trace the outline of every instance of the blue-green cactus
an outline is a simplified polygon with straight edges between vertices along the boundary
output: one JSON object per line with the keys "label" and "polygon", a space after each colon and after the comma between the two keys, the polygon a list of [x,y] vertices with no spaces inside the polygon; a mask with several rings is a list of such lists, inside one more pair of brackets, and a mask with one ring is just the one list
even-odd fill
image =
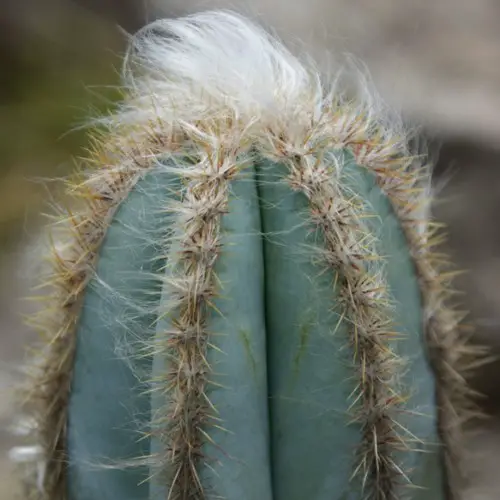
{"label": "blue-green cactus", "polygon": [[[219,12],[155,23],[136,37],[126,63],[139,63],[140,75],[127,70],[129,93],[119,113],[105,122],[110,132],[95,150],[94,167],[75,187],[84,208],[66,215],[66,235],[54,245],[53,306],[42,322],[49,341],[36,370],[35,402],[38,435],[45,467],[35,493],[50,500],[130,499],[327,500],[445,499],[458,474],[450,462],[460,457],[459,426],[449,427],[454,410],[466,400],[466,388],[454,382],[463,342],[457,330],[457,319],[447,304],[447,275],[439,274],[431,258],[432,228],[426,216],[428,169],[409,155],[403,130],[368,98],[346,99],[338,88],[326,93],[322,80],[257,27],[233,14]],[[440,359],[429,356],[430,349],[439,349]]]}

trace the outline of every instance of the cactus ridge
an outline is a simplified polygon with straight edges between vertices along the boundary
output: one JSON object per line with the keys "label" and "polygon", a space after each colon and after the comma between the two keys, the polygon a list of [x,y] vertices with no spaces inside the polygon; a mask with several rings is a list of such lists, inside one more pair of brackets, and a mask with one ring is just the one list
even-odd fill
{"label": "cactus ridge", "polygon": [[279,181],[308,198],[310,229],[321,233],[324,246],[315,252],[323,266],[334,271],[344,317],[350,326],[347,342],[357,365],[355,389],[352,395],[351,418],[361,425],[362,432],[352,471],[362,482],[366,499],[402,499],[400,484],[409,481],[410,471],[404,470],[396,457],[398,451],[411,449],[412,436],[397,422],[409,390],[400,382],[406,363],[392,348],[395,337],[391,316],[391,300],[382,271],[373,271],[372,263],[383,262],[374,237],[364,225],[371,212],[364,202],[342,185],[339,153],[353,156],[357,165],[369,171],[389,200],[402,225],[415,264],[425,308],[425,330],[435,372],[439,377],[440,424],[446,445],[448,479],[454,484],[460,475],[461,426],[471,410],[471,393],[464,379],[467,359],[477,359],[460,327],[463,315],[452,308],[451,272],[441,271],[442,263],[432,249],[442,241],[436,234],[439,228],[428,220],[430,170],[419,157],[409,154],[408,137],[397,119],[381,106],[362,72],[356,73],[361,84],[358,94],[350,99],[337,81],[328,90],[318,71],[306,66],[266,33],[233,13],[217,12],[154,23],[133,38],[125,67],[126,98],[117,114],[101,120],[107,132],[96,144],[84,176],[68,186],[82,207],[66,209],[54,228],[63,227],[51,249],[50,304],[36,320],[46,346],[37,356],[29,400],[36,413],[36,433],[46,465],[37,498],[66,500],[67,411],[75,352],[76,328],[86,287],[95,272],[100,247],[113,214],[140,178],[159,163],[182,183],[165,209],[172,224],[164,243],[167,265],[162,281],[170,301],[160,307],[159,315],[169,317],[170,327],[145,346],[149,354],[170,360],[164,372],[148,382],[165,402],[154,415],[149,434],[161,442],[162,449],[148,458],[160,472],[169,469],[169,500],[208,498],[198,468],[205,461],[203,446],[212,440],[207,427],[224,427],[206,391],[213,382],[206,349],[213,346],[207,326],[207,313],[216,307],[214,301],[222,289],[214,267],[222,250],[221,221],[227,212],[233,180],[259,157],[286,164],[288,175]]}
{"label": "cactus ridge", "polygon": [[106,234],[108,225],[121,201],[125,199],[133,186],[148,167],[144,160],[145,154],[133,156],[121,149],[112,147],[110,139],[106,149],[97,144],[93,159],[98,166],[96,170],[82,171],[69,181],[67,191],[79,208],[60,206],[57,219],[50,234],[51,238],[49,255],[48,278],[38,287],[43,307],[30,321],[40,333],[43,350],[37,353],[31,376],[33,380],[25,396],[36,412],[35,422],[38,441],[43,450],[43,458],[49,465],[43,479],[43,489],[50,498],[65,498],[66,424],[76,339],[75,332],[86,288],[93,275],[101,244]]}
{"label": "cactus ridge", "polygon": [[487,362],[485,350],[480,346],[472,345],[469,340],[470,328],[463,321],[467,315],[456,302],[453,280],[460,272],[441,254],[435,251],[445,240],[443,225],[422,217],[422,207],[426,213],[432,200],[427,186],[421,187],[429,166],[420,171],[412,167],[415,159],[400,155],[401,151],[393,153],[394,157],[370,158],[370,149],[357,153],[357,162],[373,171],[381,188],[387,195],[399,219],[409,245],[419,280],[423,302],[425,325],[425,334],[435,375],[439,383],[437,387],[438,425],[447,470],[449,494],[457,498],[465,473],[462,460],[464,455],[463,423],[481,414],[477,404],[478,394],[468,385],[467,376],[478,366]]}
{"label": "cactus ridge", "polygon": [[203,487],[198,473],[199,463],[203,459],[202,446],[209,436],[205,429],[211,424],[219,424],[216,410],[206,394],[206,388],[211,369],[206,352],[210,339],[206,318],[207,309],[214,308],[213,298],[218,292],[218,281],[214,267],[221,248],[220,233],[220,218],[228,209],[229,185],[241,167],[235,156],[236,148],[230,149],[224,144],[217,143],[215,133],[212,140],[206,140],[206,134],[201,129],[191,133],[191,140],[197,143],[198,162],[190,165],[183,165],[177,170],[184,184],[180,201],[170,203],[166,209],[175,219],[173,232],[179,240],[167,244],[175,249],[169,253],[168,268],[164,281],[164,290],[169,299],[169,308],[159,313],[171,316],[171,329],[160,333],[152,346],[152,354],[169,360],[168,371],[154,381],[155,390],[160,391],[166,401],[165,406],[158,411],[152,425],[164,447],[164,453],[156,457],[156,465],[167,469],[174,468],[170,478],[171,484],[168,496],[172,500],[184,498],[204,498]]}
{"label": "cactus ridge", "polygon": [[333,162],[333,168],[319,158],[306,153],[293,155],[298,159],[287,162],[290,170],[289,181],[291,187],[304,193],[309,200],[311,221],[322,233],[325,241],[324,264],[331,265],[337,274],[343,313],[350,325],[349,342],[355,361],[359,367],[358,381],[353,398],[353,420],[361,424],[362,436],[359,448],[359,464],[353,473],[361,475],[368,497],[376,499],[395,498],[396,485],[405,473],[393,459],[393,449],[405,447],[404,439],[395,421],[395,410],[405,399],[398,386],[398,379],[403,367],[403,361],[392,349],[389,341],[395,337],[387,310],[389,301],[383,275],[370,273],[367,264],[381,259],[373,242],[373,236],[362,226],[362,219],[371,215],[363,206],[363,201],[347,195],[339,184],[341,162]]}

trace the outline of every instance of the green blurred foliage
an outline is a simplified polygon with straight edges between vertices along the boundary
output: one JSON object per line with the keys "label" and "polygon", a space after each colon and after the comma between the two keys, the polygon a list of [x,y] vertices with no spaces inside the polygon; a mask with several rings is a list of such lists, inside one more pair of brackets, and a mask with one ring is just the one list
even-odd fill
{"label": "green blurred foliage", "polygon": [[34,231],[39,220],[36,215],[44,208],[53,184],[42,180],[66,175],[74,166],[74,160],[84,155],[89,132],[81,126],[92,117],[109,110],[118,97],[120,60],[127,37],[112,23],[74,6],[60,7],[37,18],[34,14],[13,33],[14,37],[0,55],[4,60],[2,65],[7,71],[3,72],[0,81],[0,148],[2,161],[0,165],[0,252],[15,242],[26,232]]}

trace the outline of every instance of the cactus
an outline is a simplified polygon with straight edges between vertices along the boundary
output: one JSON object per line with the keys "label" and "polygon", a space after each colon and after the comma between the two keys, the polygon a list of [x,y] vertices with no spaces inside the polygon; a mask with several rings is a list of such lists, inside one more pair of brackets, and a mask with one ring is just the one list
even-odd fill
{"label": "cactus", "polygon": [[359,91],[350,96],[338,81],[330,86],[318,70],[289,53],[279,42],[244,18],[229,12],[209,12],[181,19],[157,21],[134,36],[125,62],[123,103],[116,113],[100,121],[105,133],[96,134],[90,162],[68,186],[74,201],[57,222],[51,250],[50,303],[36,319],[45,343],[33,366],[33,382],[28,399],[41,469],[28,487],[34,498],[56,500],[132,499],[323,500],[456,498],[462,471],[461,422],[471,406],[471,395],[463,377],[469,347],[460,325],[463,316],[452,308],[449,284],[453,276],[433,249],[440,241],[439,226],[429,221],[430,171],[424,156],[410,154],[409,137],[397,117],[381,105],[361,72],[357,72]]}

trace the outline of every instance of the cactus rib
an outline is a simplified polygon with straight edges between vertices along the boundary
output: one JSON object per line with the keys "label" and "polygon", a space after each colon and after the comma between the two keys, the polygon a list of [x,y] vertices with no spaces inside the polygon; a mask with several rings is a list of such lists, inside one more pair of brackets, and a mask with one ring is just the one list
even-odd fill
{"label": "cactus rib", "polygon": [[110,140],[105,144],[96,144],[95,161],[99,168],[89,174],[79,176],[69,183],[68,191],[82,206],[77,210],[60,208],[61,213],[54,227],[57,238],[51,245],[49,275],[46,282],[41,286],[41,299],[45,305],[43,309],[32,321],[42,338],[42,342],[46,344],[42,352],[36,354],[36,361],[32,369],[28,400],[37,413],[35,431],[44,452],[44,459],[49,465],[39,486],[43,492],[44,498],[65,498],[67,449],[67,416],[76,342],[75,330],[79,317],[86,287],[93,274],[101,244],[106,234],[108,225],[115,212],[132,187],[149,167],[144,161],[144,153],[132,155]]}
{"label": "cactus rib", "polygon": [[393,460],[393,450],[403,448],[404,444],[394,420],[394,411],[404,399],[398,388],[398,374],[403,368],[403,361],[391,348],[388,340],[392,340],[391,322],[387,310],[389,300],[382,275],[371,275],[365,264],[380,259],[369,232],[363,227],[362,218],[370,215],[363,207],[363,201],[346,195],[340,188],[338,170],[342,168],[340,161],[334,162],[333,169],[319,157],[305,154],[295,154],[296,160],[287,162],[290,170],[289,181],[291,187],[304,193],[309,200],[312,222],[322,232],[325,242],[325,262],[338,271],[338,285],[345,315],[351,326],[349,344],[359,365],[359,379],[353,397],[355,402],[361,400],[354,410],[353,420],[361,423],[363,433],[359,447],[359,464],[353,473],[361,475],[367,496],[376,500],[395,498],[396,486],[405,473]]}
{"label": "cactus rib", "polygon": [[[421,287],[426,319],[426,337],[431,352],[436,376],[440,381],[437,391],[439,410],[439,419],[438,424],[444,445],[444,452],[450,484],[454,494],[458,495],[457,488],[465,474],[462,458],[464,447],[462,429],[464,422],[478,413],[476,398],[477,394],[470,388],[465,375],[484,354],[481,348],[470,347],[462,322],[464,313],[455,309],[450,303],[453,293],[450,282],[456,272],[440,272],[434,262],[432,247],[440,244],[439,227],[429,223],[425,232],[416,230],[420,221],[415,221],[415,201],[411,194],[414,190],[417,179],[416,172],[412,172],[400,185],[386,188],[388,196],[398,214],[410,246],[413,250],[414,260]],[[391,173],[383,170],[378,173],[379,180],[386,185],[386,176]],[[437,232],[439,237],[433,238]]]}
{"label": "cactus rib", "polygon": [[220,228],[221,216],[228,211],[229,184],[240,168],[232,152],[223,144],[202,143],[204,134],[200,130],[190,135],[199,143],[198,150],[201,157],[198,163],[184,166],[178,169],[180,177],[186,186],[181,201],[172,203],[166,208],[176,219],[174,232],[179,235],[178,248],[174,245],[177,255],[170,253],[168,269],[164,285],[171,309],[161,313],[172,315],[171,328],[163,333],[153,348],[155,356],[162,356],[171,361],[167,374],[163,378],[168,391],[162,390],[167,397],[167,410],[160,413],[159,420],[160,437],[165,449],[169,451],[163,461],[174,468],[168,498],[173,500],[185,498],[204,498],[198,468],[202,455],[201,447],[205,440],[207,421],[216,418],[206,392],[207,379],[211,370],[207,357],[207,310],[213,307],[213,300],[217,290],[217,281],[214,267],[221,248]]}
{"label": "cactus rib", "polygon": [[377,144],[367,139],[363,147],[355,146],[353,150],[357,162],[374,173],[381,188],[387,195],[400,221],[411,251],[420,285],[425,315],[425,333],[434,370],[439,383],[437,387],[438,415],[438,427],[444,444],[443,451],[446,463],[450,493],[456,497],[465,474],[463,460],[463,423],[479,413],[476,401],[477,395],[470,387],[464,375],[485,360],[484,349],[470,345],[463,320],[466,315],[454,306],[452,300],[454,293],[451,281],[457,273],[454,269],[448,271],[450,263],[444,263],[432,250],[443,242],[442,225],[431,222],[427,214],[431,201],[428,167],[415,162],[416,158],[409,156],[403,143],[395,144],[394,139]]}

